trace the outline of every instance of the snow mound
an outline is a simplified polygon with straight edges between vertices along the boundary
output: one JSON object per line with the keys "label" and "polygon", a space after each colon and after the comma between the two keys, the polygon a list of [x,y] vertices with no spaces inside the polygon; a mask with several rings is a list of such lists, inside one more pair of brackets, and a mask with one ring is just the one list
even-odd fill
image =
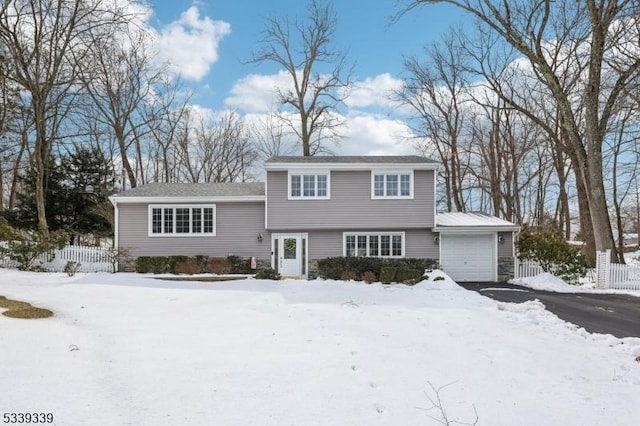
{"label": "snow mound", "polygon": [[460,286],[444,272],[438,269],[434,269],[426,272],[425,279],[416,284],[415,288],[427,290],[448,291],[452,290],[454,291],[465,290]]}
{"label": "snow mound", "polygon": [[526,287],[538,290],[542,290],[565,293],[573,293],[581,291],[579,287],[568,284],[564,280],[549,273],[542,273],[536,276],[519,278],[510,280],[509,283]]}

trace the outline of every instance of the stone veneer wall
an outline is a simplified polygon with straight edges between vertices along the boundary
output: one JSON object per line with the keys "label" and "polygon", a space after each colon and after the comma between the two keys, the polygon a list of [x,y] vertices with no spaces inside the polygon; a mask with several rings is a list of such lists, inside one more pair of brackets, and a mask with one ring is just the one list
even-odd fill
{"label": "stone veneer wall", "polygon": [[507,281],[515,277],[515,261],[514,257],[499,257],[497,267],[498,265],[498,278],[497,276],[498,281]]}
{"label": "stone veneer wall", "polygon": [[318,261],[319,260],[314,260],[310,259],[308,262],[308,279],[311,280],[315,279],[319,276]]}

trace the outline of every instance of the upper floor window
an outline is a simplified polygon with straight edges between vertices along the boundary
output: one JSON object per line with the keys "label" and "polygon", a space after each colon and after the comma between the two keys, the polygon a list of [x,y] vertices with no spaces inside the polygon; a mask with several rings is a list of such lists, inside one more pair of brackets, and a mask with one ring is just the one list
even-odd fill
{"label": "upper floor window", "polygon": [[191,206],[187,205],[171,206],[165,206],[149,205],[149,236],[203,235],[214,236],[216,231],[215,222],[215,205],[209,205]]}
{"label": "upper floor window", "polygon": [[289,174],[289,199],[329,199],[329,173],[323,174]]}
{"label": "upper floor window", "polygon": [[413,172],[386,173],[381,173],[373,171],[372,174],[373,179],[372,184],[372,198],[413,198]]}

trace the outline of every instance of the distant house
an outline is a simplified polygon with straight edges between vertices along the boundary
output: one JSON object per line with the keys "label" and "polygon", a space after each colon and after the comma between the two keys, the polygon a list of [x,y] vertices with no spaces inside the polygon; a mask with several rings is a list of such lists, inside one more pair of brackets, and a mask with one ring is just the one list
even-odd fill
{"label": "distant house", "polygon": [[273,157],[265,162],[266,183],[232,183],[198,184],[154,183],[125,191],[110,197],[115,209],[115,245],[129,250],[133,256],[176,255],[240,256],[256,258],[259,264],[272,267],[285,276],[315,277],[318,259],[337,256],[358,256],[428,258],[439,260],[444,270],[459,281],[496,281],[512,277],[514,261],[513,234],[519,230],[514,224],[489,216],[459,213],[435,214],[435,177],[439,163],[417,156],[339,156],[335,157]]}

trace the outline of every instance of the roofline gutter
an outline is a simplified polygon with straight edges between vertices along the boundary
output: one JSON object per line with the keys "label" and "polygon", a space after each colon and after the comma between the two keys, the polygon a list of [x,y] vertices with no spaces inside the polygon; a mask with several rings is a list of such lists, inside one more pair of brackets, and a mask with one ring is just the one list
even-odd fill
{"label": "roofline gutter", "polygon": [[201,203],[230,202],[264,202],[266,198],[263,194],[258,196],[253,195],[251,196],[180,196],[176,197],[170,196],[112,196],[108,198],[115,207],[118,204],[139,204],[162,203],[173,204],[182,203],[186,204]]}
{"label": "roofline gutter", "polygon": [[511,226],[513,225],[505,226],[496,225],[494,226],[444,226],[436,227],[432,228],[432,232],[437,232],[443,234],[460,234],[472,232],[472,233],[493,232],[520,232],[520,226]]}

